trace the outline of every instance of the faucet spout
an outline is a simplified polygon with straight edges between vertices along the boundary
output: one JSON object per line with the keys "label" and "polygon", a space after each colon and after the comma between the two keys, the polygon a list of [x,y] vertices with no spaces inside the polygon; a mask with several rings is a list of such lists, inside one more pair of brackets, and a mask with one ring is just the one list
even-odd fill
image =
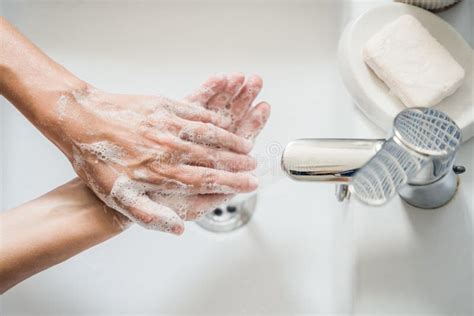
{"label": "faucet spout", "polygon": [[293,179],[303,181],[316,181],[340,183],[348,183],[356,172],[372,158],[382,146],[385,140],[381,139],[367,140],[365,139],[299,139],[291,142],[287,145],[282,155],[282,169]]}

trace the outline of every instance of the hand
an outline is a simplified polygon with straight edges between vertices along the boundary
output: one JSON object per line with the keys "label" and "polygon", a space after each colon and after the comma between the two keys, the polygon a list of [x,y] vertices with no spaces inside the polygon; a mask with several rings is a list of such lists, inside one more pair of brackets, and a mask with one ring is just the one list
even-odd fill
{"label": "hand", "polygon": [[256,75],[250,76],[246,82],[243,74],[237,73],[227,77],[223,76],[217,76],[211,77],[202,84],[200,88],[193,93],[187,96],[184,100],[186,102],[199,105],[207,109],[220,113],[227,117],[231,117],[231,124],[226,127],[226,129],[240,136],[244,137],[253,141],[258,135],[265,125],[270,115],[270,105],[265,102],[261,102],[252,107],[252,104],[262,89],[263,83],[261,78]]}
{"label": "hand", "polygon": [[[241,74],[234,74],[227,77],[221,76],[210,77],[199,89],[185,98],[184,101],[216,112],[232,118],[232,122],[226,129],[253,142],[265,125],[270,115],[270,107],[267,102],[262,102],[252,107],[251,105],[259,93],[262,87],[262,79],[258,76],[251,76],[245,83],[245,77]],[[234,194],[214,194],[184,195],[176,194],[171,195],[166,198],[160,197],[160,202],[173,209],[181,209],[185,215],[185,220],[195,220],[231,198]]]}
{"label": "hand", "polygon": [[[195,217],[207,210],[210,200],[218,201],[229,194],[252,191],[256,188],[256,178],[246,172],[255,168],[255,161],[246,154],[251,150],[252,125],[261,118],[258,114],[269,107],[264,104],[248,110],[252,96],[256,95],[251,80],[236,94],[243,82],[243,76],[234,76],[219,82],[214,93],[207,88],[194,95],[193,105],[188,102],[178,102],[159,97],[120,95],[95,90],[51,59],[0,17],[0,93],[5,97],[48,138],[58,146],[72,162],[78,174],[104,203],[146,227],[169,231],[179,234],[183,231],[183,219]],[[177,203],[177,198],[184,198]]]}
{"label": "hand", "polygon": [[162,97],[117,95],[88,88],[61,96],[56,109],[61,128],[61,146],[70,159],[77,173],[104,203],[145,227],[180,234],[184,229],[182,219],[187,218],[189,207],[181,200],[179,209],[166,206],[178,196],[190,196],[189,200],[198,199],[200,195],[227,194],[253,191],[257,186],[257,178],[246,172],[256,168],[256,161],[248,155],[253,142],[223,129],[232,126],[229,117],[194,104],[173,101]]}

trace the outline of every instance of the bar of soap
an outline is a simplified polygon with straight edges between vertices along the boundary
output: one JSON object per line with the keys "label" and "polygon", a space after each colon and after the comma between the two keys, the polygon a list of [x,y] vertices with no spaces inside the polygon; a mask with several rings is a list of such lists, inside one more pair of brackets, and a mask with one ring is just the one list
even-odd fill
{"label": "bar of soap", "polygon": [[464,70],[451,55],[423,26],[416,18],[410,15],[404,15],[385,26],[372,37],[366,44],[363,51],[363,56],[366,63],[400,100],[408,107],[429,107],[438,103],[446,97],[454,93],[462,84],[465,74]]}

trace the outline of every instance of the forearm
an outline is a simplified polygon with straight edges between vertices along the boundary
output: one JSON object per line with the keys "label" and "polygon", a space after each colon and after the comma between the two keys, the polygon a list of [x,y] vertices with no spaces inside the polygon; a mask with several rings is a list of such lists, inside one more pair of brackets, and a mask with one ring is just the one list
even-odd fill
{"label": "forearm", "polygon": [[46,136],[51,140],[64,152],[68,153],[58,137],[61,133],[57,118],[57,102],[61,96],[78,90],[87,88],[87,84],[76,77],[63,67],[52,60],[4,19],[0,17],[0,93],[6,98]]}
{"label": "forearm", "polygon": [[120,214],[104,206],[79,179],[75,179],[37,199],[5,212],[0,212],[0,293],[4,292],[11,287],[25,279],[39,272],[63,261],[75,255],[120,233],[127,225],[127,220]]}
{"label": "forearm", "polygon": [[[257,76],[252,76],[246,83],[244,76],[238,75],[229,77],[215,76],[183,101],[178,101],[159,96],[121,95],[95,89],[79,79],[49,58],[4,20],[0,20],[0,91],[48,138],[67,156],[79,176],[104,203],[145,227],[180,234],[184,231],[184,219],[194,219],[201,216],[228,195],[255,190],[259,181],[249,172],[255,169],[257,161],[248,155],[254,143],[247,138],[264,125],[269,107],[263,103],[251,116],[247,116],[251,105],[262,87],[262,80]],[[246,125],[251,129],[240,129],[240,122],[248,118],[251,122]]]}

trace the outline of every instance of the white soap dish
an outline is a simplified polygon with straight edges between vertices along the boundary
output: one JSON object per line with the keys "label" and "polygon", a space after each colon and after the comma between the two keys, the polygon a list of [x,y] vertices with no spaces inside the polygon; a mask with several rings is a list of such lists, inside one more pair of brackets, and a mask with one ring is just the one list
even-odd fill
{"label": "white soap dish", "polygon": [[446,113],[456,122],[463,132],[463,142],[474,136],[474,115],[473,92],[473,51],[469,45],[453,27],[437,16],[425,10],[413,6],[400,3],[393,3],[371,9],[347,25],[340,40],[338,55],[340,71],[344,82],[348,90],[354,99],[355,103],[368,118],[379,127],[390,132],[394,117],[406,107],[396,96],[392,95],[387,87],[370,69],[365,63],[362,55],[362,51],[365,44],[373,35],[385,25],[403,15],[410,14],[419,20],[424,26],[451,54],[466,71],[464,83],[454,94],[446,98],[433,107]]}
{"label": "white soap dish", "polygon": [[421,7],[422,8],[435,11],[442,10],[446,9],[460,2],[460,0],[395,0],[395,1],[404,3]]}

